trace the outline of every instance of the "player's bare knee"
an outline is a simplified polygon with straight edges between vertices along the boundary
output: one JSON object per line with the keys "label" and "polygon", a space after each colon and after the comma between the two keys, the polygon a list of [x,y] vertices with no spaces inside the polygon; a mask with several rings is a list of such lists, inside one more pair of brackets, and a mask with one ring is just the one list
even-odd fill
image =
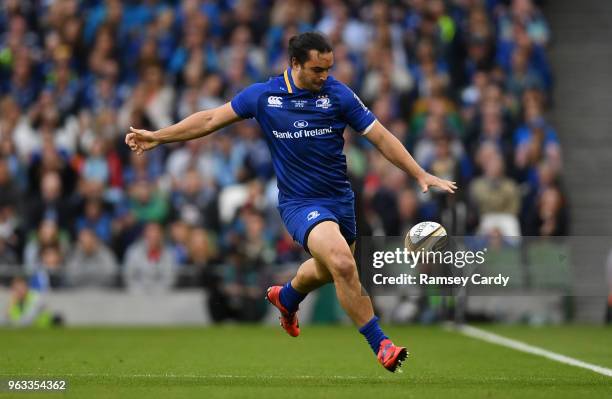
{"label": "player's bare knee", "polygon": [[351,253],[347,251],[339,251],[334,253],[330,257],[330,271],[335,281],[341,280],[344,281],[351,281],[357,277],[357,273],[356,264],[354,259]]}

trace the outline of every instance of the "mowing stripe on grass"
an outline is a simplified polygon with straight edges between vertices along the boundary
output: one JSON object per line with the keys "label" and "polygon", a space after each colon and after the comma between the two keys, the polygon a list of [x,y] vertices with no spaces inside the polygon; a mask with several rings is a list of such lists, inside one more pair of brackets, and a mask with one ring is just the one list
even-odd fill
{"label": "mowing stripe on grass", "polygon": [[612,369],[589,363],[528,344],[474,327],[465,325],[455,329],[464,335],[491,343],[511,348],[520,351],[540,356],[565,364],[590,370],[597,373],[610,377],[612,377]]}
{"label": "mowing stripe on grass", "polygon": [[289,379],[306,380],[321,379],[326,380],[359,380],[366,379],[370,380],[374,379],[385,380],[393,378],[388,376],[367,376],[333,375],[325,376],[303,375],[288,376],[278,375],[238,375],[222,374],[208,375],[186,374],[174,374],[170,373],[162,374],[150,374],[146,373],[132,374],[89,373],[0,373],[0,377],[13,377],[17,375],[21,378],[33,377],[48,378],[118,378],[141,379],[161,379],[159,378],[180,379],[212,380],[233,379]]}

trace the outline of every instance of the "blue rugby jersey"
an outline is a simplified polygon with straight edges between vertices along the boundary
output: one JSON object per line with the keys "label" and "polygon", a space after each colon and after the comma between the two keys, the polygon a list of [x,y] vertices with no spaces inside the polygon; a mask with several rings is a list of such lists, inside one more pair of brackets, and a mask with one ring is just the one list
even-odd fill
{"label": "blue rugby jersey", "polygon": [[353,194],[348,181],[346,159],[342,151],[344,146],[343,131],[348,123],[356,132],[366,133],[373,125],[375,118],[352,90],[342,83],[329,76],[319,92],[312,92],[295,87],[289,68],[281,75],[270,78],[267,82],[253,84],[236,95],[231,102],[232,109],[242,118],[255,118],[261,126],[272,156],[273,164],[278,179],[279,203],[285,200],[315,198],[352,198]]}

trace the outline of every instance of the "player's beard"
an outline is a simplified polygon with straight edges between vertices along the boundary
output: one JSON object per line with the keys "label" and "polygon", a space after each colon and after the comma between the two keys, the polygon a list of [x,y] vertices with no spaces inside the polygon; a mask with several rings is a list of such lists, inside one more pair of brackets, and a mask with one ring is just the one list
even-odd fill
{"label": "player's beard", "polygon": [[316,81],[314,82],[313,82],[311,86],[312,86],[312,91],[317,91],[317,92],[321,90],[324,84],[324,82]]}

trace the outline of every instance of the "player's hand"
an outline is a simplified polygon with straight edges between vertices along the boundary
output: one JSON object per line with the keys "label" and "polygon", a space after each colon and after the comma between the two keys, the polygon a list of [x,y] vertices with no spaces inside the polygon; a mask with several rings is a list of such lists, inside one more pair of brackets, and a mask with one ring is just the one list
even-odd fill
{"label": "player's hand", "polygon": [[125,143],[129,146],[131,150],[136,152],[139,155],[146,151],[147,151],[155,147],[161,143],[154,137],[154,133],[150,131],[141,129],[135,129],[132,127],[130,127],[130,132],[126,135],[125,139]]}
{"label": "player's hand", "polygon": [[428,173],[424,173],[422,177],[418,178],[418,182],[421,188],[423,193],[427,192],[430,186],[433,187],[437,187],[441,189],[450,193],[454,193],[457,188],[456,182],[451,181],[442,179],[436,176],[432,175]]}

